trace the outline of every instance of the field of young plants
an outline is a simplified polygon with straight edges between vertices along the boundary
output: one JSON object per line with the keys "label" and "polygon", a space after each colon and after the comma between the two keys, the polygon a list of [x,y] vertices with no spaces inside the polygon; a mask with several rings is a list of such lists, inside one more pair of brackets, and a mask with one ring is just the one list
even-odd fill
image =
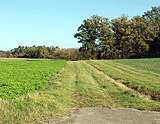
{"label": "field of young plants", "polygon": [[[53,119],[59,117],[67,115],[71,110],[71,108],[79,106],[80,107],[95,107],[118,108],[134,108],[140,110],[155,111],[160,112],[160,72],[159,74],[160,67],[159,65],[160,59],[145,59],[123,60],[95,60],[73,61],[61,61],[63,60],[56,61],[46,60],[40,61],[30,60],[15,60],[17,59],[10,60],[2,59],[3,61],[0,60],[0,98],[0,123],[11,123],[15,124],[20,123],[37,122],[45,120]],[[54,74],[60,71],[58,75],[54,76]]]}
{"label": "field of young plants", "polygon": [[68,61],[33,61],[29,60],[31,61],[0,61],[0,98],[16,98],[25,94],[35,92],[35,91],[40,89],[45,86],[48,82],[47,81],[51,76],[55,75],[55,73],[59,72],[66,63]]}

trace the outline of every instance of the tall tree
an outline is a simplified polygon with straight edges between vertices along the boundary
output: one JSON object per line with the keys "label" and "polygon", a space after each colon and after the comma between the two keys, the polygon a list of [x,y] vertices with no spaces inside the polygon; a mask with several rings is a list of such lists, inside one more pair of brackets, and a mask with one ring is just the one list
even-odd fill
{"label": "tall tree", "polygon": [[142,15],[142,18],[148,21],[150,23],[147,23],[149,36],[150,36],[150,40],[148,40],[149,48],[150,46],[149,54],[154,54],[159,57],[160,57],[160,48],[159,50],[160,46],[160,6],[158,7],[152,7],[152,9],[150,12],[149,10]]}
{"label": "tall tree", "polygon": [[130,54],[131,56],[133,52],[132,43],[129,38],[130,34],[130,20],[128,20],[128,15],[127,17],[124,13],[122,16],[117,19],[112,19],[111,21],[112,25],[112,29],[115,33],[114,36],[115,42],[114,44],[115,48],[114,57],[117,58],[129,58],[130,56]]}
{"label": "tall tree", "polygon": [[80,33],[76,33],[74,36],[74,37],[79,39],[78,43],[82,43],[82,45],[81,50],[89,52],[91,51],[91,54],[94,54],[94,50],[97,46],[96,40],[98,39],[98,33],[97,29],[98,25],[98,21],[100,17],[97,15],[92,15],[90,19],[86,19],[82,22],[84,23],[80,25],[82,26],[79,26],[77,31]]}
{"label": "tall tree", "polygon": [[99,32],[99,36],[98,34],[99,38],[98,36],[100,42],[99,46],[100,52],[99,51],[100,58],[106,59],[108,58],[112,58],[114,49],[113,47],[114,41],[113,37],[114,33],[112,30],[111,25],[111,23],[110,23],[108,18],[102,18],[100,23],[99,24],[98,30]]}
{"label": "tall tree", "polygon": [[131,19],[130,26],[130,34],[129,38],[130,42],[132,42],[133,53],[134,53],[133,55],[135,56],[136,54],[136,57],[142,57],[140,56],[144,54],[144,53],[148,52],[149,48],[149,43],[148,45],[146,41],[150,39],[148,32],[148,28],[146,23],[148,23],[146,20],[144,23],[144,19],[143,19],[139,16],[135,16]]}
{"label": "tall tree", "polygon": [[99,49],[99,45],[101,42],[102,41],[107,41],[108,39],[107,35],[108,36],[109,36],[108,33],[110,31],[107,31],[108,27],[107,27],[109,24],[108,20],[110,19],[106,18],[101,18],[103,17],[96,15],[92,15],[90,19],[87,19],[82,22],[84,23],[80,25],[82,26],[79,26],[77,31],[79,32],[74,35],[74,37],[79,39],[78,43],[82,43],[82,48],[81,46],[80,50],[86,51],[92,54],[89,56],[93,56],[94,55],[96,50]]}

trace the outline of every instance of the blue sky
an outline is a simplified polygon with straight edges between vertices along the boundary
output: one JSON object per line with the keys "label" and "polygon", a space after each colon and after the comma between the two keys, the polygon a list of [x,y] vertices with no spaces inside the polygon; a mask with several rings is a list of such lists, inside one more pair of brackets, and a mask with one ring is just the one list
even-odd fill
{"label": "blue sky", "polygon": [[77,43],[78,39],[74,38],[74,34],[77,33],[77,28],[81,25],[83,20],[91,17],[92,15],[97,14],[100,16],[112,19],[120,17],[122,13],[128,14],[129,18],[132,18],[133,16],[140,15],[144,14],[147,10],[151,10],[152,5],[157,7],[160,6],[160,0],[131,0],[133,1],[127,0],[0,0],[0,50],[12,50],[10,49],[20,46],[18,45],[25,46],[31,46],[35,45],[58,46],[61,48],[79,48],[82,44]]}

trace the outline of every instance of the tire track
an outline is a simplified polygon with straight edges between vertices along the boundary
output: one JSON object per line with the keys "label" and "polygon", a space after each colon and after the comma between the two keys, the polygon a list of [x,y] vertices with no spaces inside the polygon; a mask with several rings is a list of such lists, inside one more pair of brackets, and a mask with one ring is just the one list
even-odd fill
{"label": "tire track", "polygon": [[110,77],[97,66],[94,65],[85,61],[86,63],[87,64],[93,68],[94,68],[100,72],[100,73],[104,74],[105,78],[111,81],[112,82],[118,87],[122,89],[125,89],[131,91],[136,94],[139,94],[137,95],[141,98],[145,98],[143,99],[154,101],[152,100],[151,100],[151,96],[139,93],[139,92],[135,90],[130,88],[118,81],[117,81]]}
{"label": "tire track", "polygon": [[[149,73],[147,76],[145,73],[145,75],[138,72],[136,72],[132,70],[128,69],[130,67],[124,68],[122,64],[122,66],[118,65],[117,64],[118,63],[112,62],[114,63],[109,63],[98,61],[98,62],[102,64],[107,65],[107,64],[110,65],[110,68],[114,69],[114,70],[124,74],[130,77],[133,77],[139,81],[143,82],[146,81],[144,82],[149,82],[150,81],[151,82],[160,83],[159,81],[159,77],[152,75],[150,77]],[[115,64],[117,65],[116,68],[114,64]],[[97,61],[93,61],[96,62],[97,64]]]}
{"label": "tire track", "polygon": [[[125,74],[125,75],[120,74],[112,77],[114,77],[120,79],[120,81],[128,87],[129,87],[142,94],[144,94],[150,96],[152,100],[156,101],[160,101],[159,86],[160,82],[159,81],[160,79],[157,77],[151,76],[150,78],[149,74],[147,77],[147,75],[143,77],[140,77],[138,74],[137,76],[135,75],[127,76],[128,73],[123,71],[119,72]],[[114,69],[116,67],[112,67],[112,64],[110,63],[107,65],[107,62],[97,61],[92,61],[98,64],[107,66],[107,70],[108,70],[108,68]],[[111,76],[112,74],[114,75],[113,71],[112,73],[111,71]],[[106,69],[105,71],[103,71],[105,74]],[[154,72],[153,74],[155,74]],[[122,79],[121,77],[122,75]],[[157,79],[154,79],[155,78]]]}

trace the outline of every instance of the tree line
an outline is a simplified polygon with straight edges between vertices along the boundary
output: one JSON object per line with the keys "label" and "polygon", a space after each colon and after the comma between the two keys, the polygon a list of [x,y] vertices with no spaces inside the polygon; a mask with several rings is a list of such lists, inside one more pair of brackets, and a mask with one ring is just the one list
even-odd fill
{"label": "tree line", "polygon": [[55,46],[47,47],[45,45],[41,46],[36,46],[34,45],[30,47],[26,46],[21,46],[19,45],[18,47],[13,49],[9,51],[10,50],[6,51],[2,51],[1,49],[0,53],[0,57],[18,58],[36,58],[53,59],[71,59],[75,60],[76,59],[80,59],[79,56],[80,56],[79,49],[70,48],[68,49],[61,48],[60,50],[59,46]]}
{"label": "tree line", "polygon": [[160,6],[158,7],[152,7],[151,11],[144,12],[144,15],[141,16],[137,15],[130,19],[125,14],[121,15],[121,17],[114,19],[113,18],[110,22],[108,18],[104,18],[100,16],[96,15],[91,16],[90,19],[85,19],[82,24],[78,27],[78,33],[77,33],[73,36],[78,39],[78,43],[82,43],[82,45],[79,49],[85,59],[122,59],[131,58],[152,57],[160,57]]}
{"label": "tree line", "polygon": [[112,19],[111,21],[107,18],[96,15],[91,16],[90,19],[85,19],[81,25],[77,28],[78,33],[73,36],[78,39],[78,43],[80,43],[83,45],[78,49],[71,48],[67,49],[61,49],[57,46],[46,47],[45,45],[41,46],[35,46],[30,47],[24,46],[20,46],[9,51],[0,51],[0,57],[13,57],[38,58],[61,59],[74,59],[72,60],[81,59],[121,59],[151,57],[160,57],[160,7],[153,7],[150,11],[144,12],[142,16],[137,15],[130,19],[124,13],[118,18]]}

